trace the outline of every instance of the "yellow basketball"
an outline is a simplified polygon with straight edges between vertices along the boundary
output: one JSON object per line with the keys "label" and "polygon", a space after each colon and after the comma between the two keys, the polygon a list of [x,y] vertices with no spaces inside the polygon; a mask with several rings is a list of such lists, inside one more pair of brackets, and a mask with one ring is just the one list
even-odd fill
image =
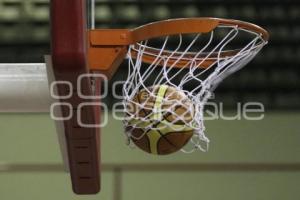
{"label": "yellow basketball", "polygon": [[154,154],[164,155],[173,153],[179,150],[188,143],[193,134],[193,129],[185,124],[192,121],[194,113],[194,106],[188,97],[182,92],[173,87],[165,85],[159,85],[151,87],[139,91],[127,105],[127,122],[126,131],[130,133],[131,139],[137,147],[149,153]]}

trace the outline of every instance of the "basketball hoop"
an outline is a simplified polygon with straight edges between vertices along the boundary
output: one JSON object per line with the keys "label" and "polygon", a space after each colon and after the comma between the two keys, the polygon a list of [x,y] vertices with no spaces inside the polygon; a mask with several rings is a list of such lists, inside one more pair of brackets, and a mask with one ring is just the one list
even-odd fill
{"label": "basketball hoop", "polygon": [[[196,134],[191,141],[195,147],[190,152],[199,149],[205,151],[206,148],[201,147],[201,142],[209,143],[209,141],[204,133],[205,127],[203,121],[203,112],[204,106],[210,97],[212,92],[222,80],[231,74],[245,66],[262,48],[267,42],[269,37],[267,31],[253,24],[245,22],[234,20],[211,18],[192,18],[188,19],[175,19],[151,23],[132,30],[125,29],[111,30],[92,30],[90,33],[90,67],[98,66],[98,70],[109,70],[108,76],[111,76],[113,63],[127,55],[129,68],[128,76],[123,88],[125,113],[130,117],[124,120],[125,127],[131,126],[130,121],[134,120],[140,122],[134,124],[133,128],[145,128],[145,123],[150,126],[155,122],[147,116],[134,115],[127,110],[129,104],[133,104],[144,110],[144,104],[139,104],[132,100],[139,90],[148,90],[149,94],[154,98],[161,98],[154,93],[149,91],[149,87],[157,85],[167,85],[175,88],[189,98],[194,106],[193,113],[193,119],[185,123],[186,126],[194,129]],[[96,51],[100,53],[113,49],[118,50],[113,53],[108,53],[111,58],[111,66],[99,67],[99,56]],[[172,112],[178,119],[183,118],[169,109],[167,112]],[[132,138],[130,131],[127,131],[128,138]],[[169,97],[167,95],[163,100],[167,101]],[[180,98],[177,103],[180,103]]]}
{"label": "basketball hoop", "polygon": [[[124,58],[128,57],[129,69],[128,76],[123,88],[126,118],[124,122],[128,136],[132,141],[144,135],[139,133],[137,138],[129,132],[129,128],[147,128],[153,129],[162,124],[160,119],[167,118],[169,123],[165,123],[168,130],[176,128],[183,128],[183,140],[178,140],[178,134],[171,139],[182,147],[189,140],[194,147],[188,153],[197,149],[206,150],[201,144],[202,141],[209,143],[204,133],[203,109],[212,92],[223,79],[246,65],[261,49],[268,41],[268,33],[263,29],[253,24],[234,20],[207,18],[174,19],[152,23],[133,29],[94,29],[95,21],[95,1],[91,0],[90,11],[91,19],[87,25],[86,20],[86,0],[75,1],[51,0],[51,59],[49,63],[53,70],[54,80],[69,82],[76,86],[79,75],[90,73],[100,73],[110,78],[114,74]],[[64,129],[73,191],[78,194],[94,194],[100,191],[100,174],[99,169],[100,163],[100,129],[96,127],[92,128],[77,126],[77,115],[73,115],[71,119],[66,121],[61,125]],[[144,104],[134,101],[134,97],[143,91],[151,97],[155,106],[149,118],[138,113],[133,113],[127,109],[127,105],[134,104],[137,109],[146,109]],[[84,81],[82,87],[86,95],[91,96],[100,93],[101,80],[97,80],[94,85],[89,78]],[[101,111],[95,105],[84,110],[81,114],[91,125],[98,121]],[[81,98],[77,90],[73,90],[71,99],[60,99],[60,103],[69,103],[77,113],[80,104],[86,103],[86,99]],[[176,145],[166,142],[154,153],[165,154],[175,152],[176,148],[166,150],[165,146]],[[59,95],[64,96],[69,90],[61,84],[57,89]],[[67,110],[60,106],[62,116],[68,116]],[[177,109],[172,110],[173,106],[165,105],[165,102],[177,104]],[[176,127],[178,120],[181,124]],[[91,29],[87,32],[87,26]]]}
{"label": "basketball hoop", "polygon": [[[135,128],[145,128],[146,123],[150,128],[155,122],[148,116],[139,116],[128,111],[128,104],[134,104],[140,108],[135,111],[138,112],[146,106],[142,103],[138,104],[133,98],[139,90],[148,90],[149,94],[154,98],[162,98],[155,93],[149,90],[149,87],[157,85],[167,85],[175,88],[189,98],[194,106],[193,113],[193,119],[185,123],[186,126],[194,129],[195,133],[191,141],[194,147],[186,152],[191,152],[196,149],[207,150],[200,145],[203,141],[208,144],[209,141],[204,133],[205,127],[203,121],[203,112],[204,106],[210,97],[212,92],[222,80],[231,74],[245,66],[262,48],[268,41],[268,33],[263,29],[253,24],[241,21],[233,20],[210,18],[192,18],[190,19],[175,19],[151,23],[132,30],[97,30],[90,35],[92,45],[128,45],[127,55],[129,68],[128,76],[123,88],[124,102],[124,106],[127,117],[124,121],[125,127],[132,126]],[[179,119],[183,117],[168,109],[163,112],[171,112]],[[127,131],[128,138],[133,138],[129,131]],[[130,124],[133,119],[140,123]],[[168,95],[162,101],[168,101]],[[180,104],[181,100],[179,98],[176,102]],[[170,127],[173,124],[168,123]]]}

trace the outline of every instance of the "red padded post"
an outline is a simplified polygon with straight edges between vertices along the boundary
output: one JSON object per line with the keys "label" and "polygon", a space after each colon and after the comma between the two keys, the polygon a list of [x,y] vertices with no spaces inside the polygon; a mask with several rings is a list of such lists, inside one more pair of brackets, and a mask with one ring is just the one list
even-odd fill
{"label": "red padded post", "polygon": [[[57,84],[59,96],[64,96],[72,92],[72,96],[67,99],[59,99],[63,103],[68,103],[72,105],[73,115],[71,119],[64,121],[65,133],[67,143],[70,171],[72,183],[73,191],[78,194],[94,194],[100,192],[100,149],[99,128],[86,128],[79,125],[77,120],[78,106],[82,103],[92,102],[92,100],[81,99],[78,94],[77,87],[77,78],[82,74],[90,73],[87,67],[87,50],[86,37],[87,31],[86,8],[86,4],[85,0],[51,0],[51,50],[54,75],[56,81],[67,81],[73,85],[73,92],[66,84]],[[99,116],[99,108],[90,106],[81,110],[81,118],[88,124],[98,124]],[[90,78],[84,78],[81,84],[82,92],[86,95],[94,95]],[[63,118],[69,115],[69,111],[65,106],[61,106]],[[96,91],[100,93],[100,81],[95,81]]]}

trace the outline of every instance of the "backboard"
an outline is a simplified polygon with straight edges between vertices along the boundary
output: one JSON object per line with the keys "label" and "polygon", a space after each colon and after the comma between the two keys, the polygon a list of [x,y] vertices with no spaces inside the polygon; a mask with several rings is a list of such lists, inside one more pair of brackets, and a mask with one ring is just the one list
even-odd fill
{"label": "backboard", "polygon": [[[100,186],[100,129],[96,128],[83,127],[78,124],[78,119],[84,119],[87,124],[96,124],[99,120],[99,114],[100,110],[95,106],[86,106],[82,109],[78,110],[79,106],[83,103],[92,103],[100,99],[94,100],[90,98],[82,98],[79,94],[80,91],[86,96],[97,96],[100,91],[100,80],[95,78],[87,77],[81,80],[80,85],[81,91],[76,90],[79,88],[77,82],[81,74],[90,74],[87,64],[87,44],[86,40],[87,36],[87,4],[90,2],[83,0],[74,1],[64,0],[51,0],[51,58],[48,66],[52,68],[56,87],[58,92],[62,116],[69,119],[63,121],[71,177],[73,189],[76,194],[93,194],[99,192]],[[66,108],[64,105],[68,105]]]}

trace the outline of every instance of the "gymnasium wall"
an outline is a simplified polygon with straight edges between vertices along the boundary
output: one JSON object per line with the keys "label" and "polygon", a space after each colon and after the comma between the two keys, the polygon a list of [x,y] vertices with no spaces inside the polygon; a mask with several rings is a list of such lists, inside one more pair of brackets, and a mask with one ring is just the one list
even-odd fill
{"label": "gymnasium wall", "polygon": [[[164,199],[180,200],[185,199],[204,199],[209,200],[222,199],[226,200],[239,199],[248,200],[257,199],[290,200],[299,199],[300,195],[299,189],[300,181],[300,144],[299,123],[300,113],[282,112],[266,113],[265,119],[260,121],[227,121],[221,120],[207,121],[207,135],[211,141],[209,151],[205,153],[198,151],[192,154],[177,153],[169,156],[155,156],[147,154],[137,149],[131,149],[126,144],[121,123],[110,118],[109,123],[102,131],[102,192],[95,196],[77,196],[72,193],[69,176],[64,170],[53,122],[47,114],[0,114],[0,120],[1,137],[0,142],[0,199],[10,200],[21,199],[50,199],[91,199],[114,200],[126,200],[139,199],[143,200]],[[229,116],[235,113],[225,113]]]}

